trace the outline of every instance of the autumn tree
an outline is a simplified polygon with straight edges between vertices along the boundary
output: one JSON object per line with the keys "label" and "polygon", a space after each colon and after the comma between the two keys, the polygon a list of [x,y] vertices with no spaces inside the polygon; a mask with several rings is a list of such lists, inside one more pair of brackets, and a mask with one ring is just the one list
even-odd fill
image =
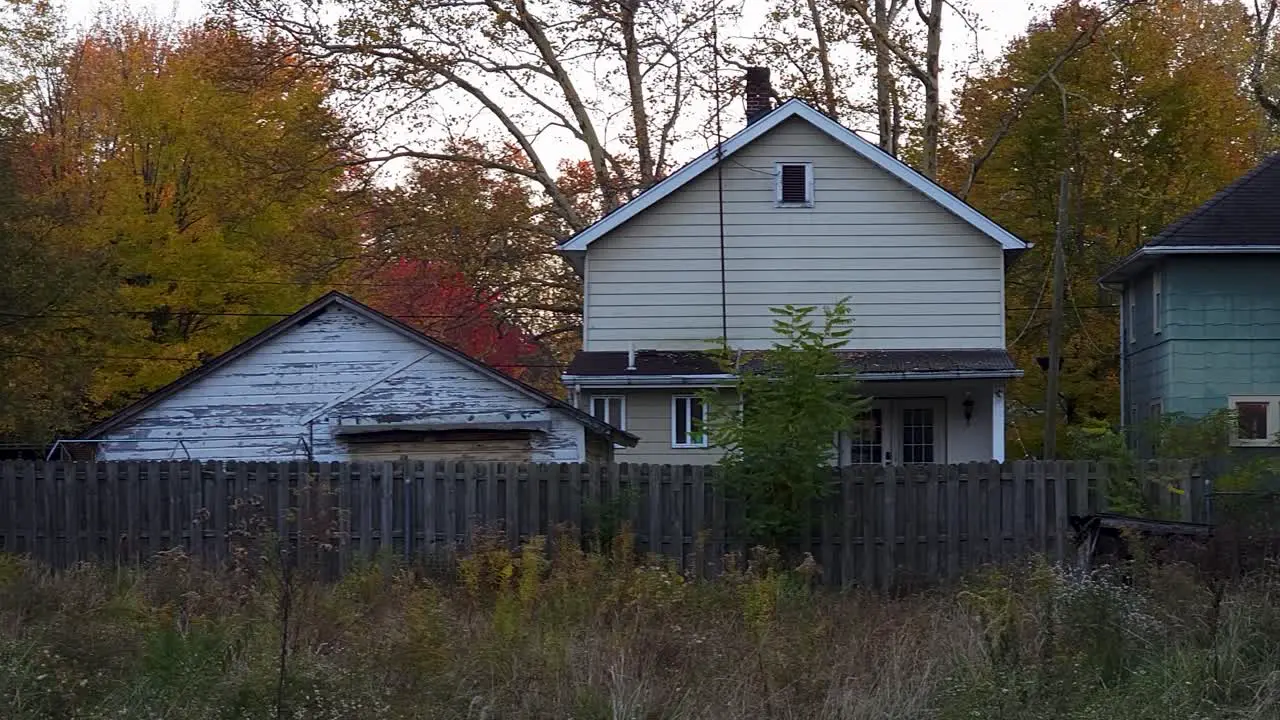
{"label": "autumn tree", "polygon": [[[1044,379],[1036,358],[1046,356],[1047,289],[1056,213],[1056,186],[1062,170],[1071,170],[1071,230],[1065,247],[1068,275],[1061,412],[1069,424],[1092,418],[1117,418],[1118,376],[1116,299],[1095,285],[1100,272],[1246,171],[1274,144],[1247,86],[1251,55],[1249,22],[1240,5],[1202,0],[1138,6],[1100,26],[1097,20],[1108,8],[1064,1],[1013,43],[991,72],[968,82],[959,95],[943,155],[942,178],[951,187],[962,187],[971,176],[970,157],[991,150],[981,173],[974,178],[968,201],[1037,246],[1012,266],[1008,277],[1009,339],[1012,353],[1029,374],[1011,392],[1011,409],[1018,428],[1012,447],[1034,452],[1039,442]],[[1098,28],[1091,42],[1069,57],[1062,55],[1085,30]],[[1004,128],[1005,132],[993,149],[987,143]]]}
{"label": "autumn tree", "polygon": [[55,432],[72,428],[92,378],[93,362],[80,354],[91,338],[83,334],[62,332],[60,315],[83,312],[93,306],[97,294],[83,290],[94,287],[93,274],[101,261],[100,254],[80,251],[59,242],[52,231],[63,218],[39,216],[24,195],[24,179],[32,163],[31,151],[37,140],[27,118],[37,78],[46,77],[59,52],[59,24],[54,8],[41,2],[7,2],[0,11],[0,135],[0,256],[5,264],[0,279],[0,442],[39,442]]}
{"label": "autumn tree", "polygon": [[25,314],[26,327],[43,326],[43,337],[77,338],[76,355],[92,359],[94,376],[79,418],[104,412],[172,378],[309,300],[358,253],[359,229],[352,204],[360,179],[343,168],[347,129],[326,106],[331,88],[319,69],[282,62],[286,48],[270,41],[254,40],[218,24],[176,31],[124,18],[96,26],[82,36],[62,42],[56,64],[42,70],[40,84],[26,90],[17,191],[23,210],[20,229],[49,251],[93,260],[92,272],[73,281],[68,272],[42,278],[56,298],[82,298]]}
{"label": "autumn tree", "polygon": [[384,264],[369,276],[373,281],[362,295],[375,308],[518,379],[544,383],[558,381],[558,373],[544,371],[554,369],[542,347],[523,329],[502,319],[499,309],[499,296],[479,293],[470,278],[445,262],[403,259]]}
{"label": "autumn tree", "polygon": [[[550,239],[561,217],[527,179],[463,163],[435,160],[417,162],[398,187],[382,189],[366,222],[368,235],[362,266],[376,277],[383,266],[411,262],[421,267],[447,268],[470,287],[474,301],[484,306],[502,324],[524,329],[532,341],[562,356],[576,348],[581,322],[581,284],[573,270],[557,253]],[[562,166],[558,175],[567,201],[580,213],[593,213],[592,171],[588,163]],[[522,162],[517,149],[492,150],[465,143],[457,146],[460,152],[490,154],[514,165]]]}

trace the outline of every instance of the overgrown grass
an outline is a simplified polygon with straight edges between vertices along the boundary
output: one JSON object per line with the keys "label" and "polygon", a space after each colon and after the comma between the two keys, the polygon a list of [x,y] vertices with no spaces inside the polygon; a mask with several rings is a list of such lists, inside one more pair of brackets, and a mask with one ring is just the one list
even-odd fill
{"label": "overgrown grass", "polygon": [[13,556],[0,558],[0,707],[4,718],[552,718],[642,720],[663,718],[1088,719],[1277,718],[1280,710],[1280,578],[1262,575],[1231,585],[1218,597],[1184,568],[1127,568],[1125,576],[1081,575],[1040,562],[988,569],[959,588],[895,599],[812,588],[809,569],[781,570],[766,552],[715,581],[692,581],[660,561],[635,561],[624,536],[606,554],[582,552],[566,541],[548,559],[539,540],[517,554],[484,540],[452,572],[429,577],[414,568],[384,562],[357,569],[336,585],[314,582],[301,572],[294,581],[282,708],[277,706],[282,575],[265,560],[211,572],[177,553],[159,557],[143,569],[121,570],[82,566],[56,574]]}

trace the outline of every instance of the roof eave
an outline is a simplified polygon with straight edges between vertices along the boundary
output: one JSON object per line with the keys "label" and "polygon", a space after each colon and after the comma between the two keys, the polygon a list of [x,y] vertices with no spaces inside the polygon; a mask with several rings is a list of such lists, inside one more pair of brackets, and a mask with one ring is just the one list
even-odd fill
{"label": "roof eave", "polygon": [[[564,384],[590,388],[630,387],[641,388],[694,387],[710,387],[730,385],[737,381],[737,376],[729,374],[683,375],[561,375]],[[988,380],[1021,378],[1025,373],[1019,369],[994,370],[912,371],[902,372],[854,372],[857,379],[868,382],[946,380]]]}
{"label": "roof eave", "polygon": [[1117,289],[1137,271],[1145,268],[1147,260],[1162,256],[1191,255],[1280,254],[1280,245],[1182,245],[1178,246],[1148,245],[1140,248],[1119,262],[1098,280],[1100,285],[1109,289]]}

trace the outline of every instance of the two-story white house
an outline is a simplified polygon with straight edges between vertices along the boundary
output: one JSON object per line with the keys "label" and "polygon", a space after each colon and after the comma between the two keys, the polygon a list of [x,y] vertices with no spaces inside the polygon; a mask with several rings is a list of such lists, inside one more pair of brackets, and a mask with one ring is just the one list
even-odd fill
{"label": "two-story white house", "polygon": [[696,429],[705,409],[697,396],[703,389],[731,385],[733,380],[703,353],[721,336],[743,351],[768,348],[773,342],[771,308],[787,304],[827,306],[850,296],[855,326],[842,354],[875,402],[870,418],[839,438],[840,463],[918,463],[1004,460],[1004,383],[1021,375],[1006,351],[1004,275],[1006,257],[1027,247],[1023,241],[911,168],[798,99],[769,109],[766,70],[748,72],[748,124],[733,136],[564,243],[560,249],[581,272],[585,288],[583,346],[562,377],[576,405],[640,438],[636,447],[616,450],[619,462],[713,463],[719,454]]}

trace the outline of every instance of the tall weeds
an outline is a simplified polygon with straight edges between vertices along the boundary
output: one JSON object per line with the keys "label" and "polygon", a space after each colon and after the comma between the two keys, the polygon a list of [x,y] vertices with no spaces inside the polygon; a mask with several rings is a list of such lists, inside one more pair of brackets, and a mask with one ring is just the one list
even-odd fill
{"label": "tall weeds", "polygon": [[[392,562],[368,563],[329,585],[304,572],[285,578],[278,570],[208,569],[179,553],[162,554],[143,568],[127,570],[82,566],[56,574],[19,558],[0,557],[0,704],[5,718],[276,718],[366,718],[783,719],[954,720],[974,718],[1251,718],[1280,718],[1280,582],[1265,573],[1226,588],[1219,601],[1186,570],[1166,567],[1087,575],[1035,561],[983,571],[958,588],[895,599],[816,588],[812,563],[782,568],[776,555],[760,550],[712,582],[682,576],[669,561],[636,558],[624,532],[602,552],[582,552],[574,542],[556,542],[550,558],[540,537],[514,553],[496,536],[481,536],[447,576]],[[289,623],[281,623],[281,593],[288,590]],[[283,647],[289,671],[279,673]]]}

